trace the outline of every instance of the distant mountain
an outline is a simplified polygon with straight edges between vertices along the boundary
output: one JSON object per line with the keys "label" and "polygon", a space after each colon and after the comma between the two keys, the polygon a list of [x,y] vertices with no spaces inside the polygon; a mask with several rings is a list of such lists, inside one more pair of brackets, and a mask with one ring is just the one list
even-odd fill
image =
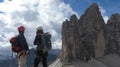
{"label": "distant mountain", "polygon": [[[17,59],[18,58],[9,56],[0,55],[0,67],[17,67],[18,66]],[[48,57],[48,65],[54,62],[56,59],[60,51],[59,49],[53,49],[49,52]],[[35,50],[34,49],[30,49],[30,52],[27,58],[27,65],[28,67],[32,67],[33,65],[35,56],[34,53]]]}
{"label": "distant mountain", "polygon": [[17,66],[17,62],[16,64],[17,61],[16,58],[14,58],[10,56],[8,56],[0,55],[0,67],[16,67]]}
{"label": "distant mountain", "polygon": [[12,57],[13,56],[8,56],[1,54],[0,55],[0,63],[2,60],[11,59]]}

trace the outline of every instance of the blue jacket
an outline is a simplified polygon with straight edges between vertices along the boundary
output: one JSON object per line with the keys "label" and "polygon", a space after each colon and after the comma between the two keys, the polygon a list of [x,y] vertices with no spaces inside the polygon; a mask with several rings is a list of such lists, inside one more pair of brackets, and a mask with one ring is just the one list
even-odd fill
{"label": "blue jacket", "polygon": [[29,50],[28,45],[26,41],[26,39],[24,35],[22,34],[23,35],[19,35],[19,44],[21,48],[21,50],[25,50],[25,51]]}

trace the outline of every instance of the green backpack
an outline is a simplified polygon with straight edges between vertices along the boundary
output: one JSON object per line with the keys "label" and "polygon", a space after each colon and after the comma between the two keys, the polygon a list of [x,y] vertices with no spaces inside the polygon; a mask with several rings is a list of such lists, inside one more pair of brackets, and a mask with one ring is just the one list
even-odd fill
{"label": "green backpack", "polygon": [[44,45],[43,52],[48,52],[51,48],[52,47],[51,42],[51,35],[48,31],[47,33],[42,34],[42,38],[43,44]]}

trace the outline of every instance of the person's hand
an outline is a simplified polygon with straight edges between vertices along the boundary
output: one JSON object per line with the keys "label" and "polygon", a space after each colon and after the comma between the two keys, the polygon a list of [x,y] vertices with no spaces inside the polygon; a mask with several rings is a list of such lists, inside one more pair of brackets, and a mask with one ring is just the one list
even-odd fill
{"label": "person's hand", "polygon": [[26,51],[24,50],[22,51],[24,56],[26,55]]}
{"label": "person's hand", "polygon": [[27,50],[26,52],[27,56],[29,54],[29,50]]}

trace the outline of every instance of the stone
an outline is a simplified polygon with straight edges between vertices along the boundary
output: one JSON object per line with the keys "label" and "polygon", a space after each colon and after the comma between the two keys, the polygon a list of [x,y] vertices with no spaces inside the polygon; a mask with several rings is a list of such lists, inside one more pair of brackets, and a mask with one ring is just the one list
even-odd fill
{"label": "stone", "polygon": [[112,14],[112,15],[108,21],[106,25],[107,27],[106,32],[107,30],[107,44],[106,49],[107,51],[105,52],[110,53],[114,53],[114,52],[118,54],[120,53],[119,50],[120,52],[120,14],[116,13],[114,14]]}
{"label": "stone", "polygon": [[94,58],[94,59],[103,57],[107,54],[115,53],[116,54],[120,56],[120,15],[118,14],[117,13],[112,15],[106,25],[105,23],[102,16],[98,6],[96,3],[93,3],[90,7],[86,9],[85,13],[78,19],[75,14],[71,16],[69,21],[67,20],[63,22],[62,29],[62,49],[60,57],[60,60],[63,62],[73,62],[78,60],[83,61],[88,61]]}

